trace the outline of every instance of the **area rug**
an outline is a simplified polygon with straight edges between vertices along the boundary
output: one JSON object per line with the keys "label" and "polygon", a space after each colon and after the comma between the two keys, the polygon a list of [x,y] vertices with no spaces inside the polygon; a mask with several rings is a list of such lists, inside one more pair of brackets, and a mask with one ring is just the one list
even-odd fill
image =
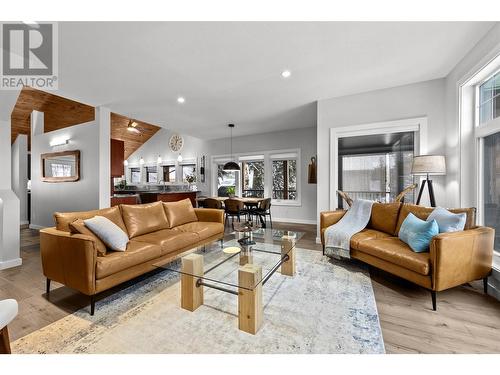
{"label": "area rug", "polygon": [[263,353],[384,353],[384,346],[370,278],[366,269],[356,264],[331,261],[316,251],[296,249],[297,273],[295,277],[284,276],[279,273],[274,274],[263,288],[264,315],[262,327],[255,336],[238,330],[237,305],[237,296],[206,288],[204,304],[193,313],[180,308],[180,291],[179,276],[171,271],[162,271],[96,303],[96,315],[90,316],[87,308],[79,311],[15,341],[12,345],[12,353]]}

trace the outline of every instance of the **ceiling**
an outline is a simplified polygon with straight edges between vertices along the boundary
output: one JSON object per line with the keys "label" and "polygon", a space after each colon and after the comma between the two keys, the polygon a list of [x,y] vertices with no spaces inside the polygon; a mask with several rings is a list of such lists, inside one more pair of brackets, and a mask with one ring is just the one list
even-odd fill
{"label": "ceiling", "polygon": [[159,129],[161,128],[138,120],[132,120],[137,124],[137,128],[142,132],[139,134],[132,133],[127,130],[127,127],[131,119],[115,113],[111,113],[111,138],[124,141],[124,157],[126,159],[142,145],[150,139]]}
{"label": "ceiling", "polygon": [[[59,26],[59,95],[93,105],[106,105],[114,112],[206,139],[227,137],[227,123],[236,123],[235,136],[289,129],[316,126],[316,100],[444,77],[485,34],[494,23],[468,22],[313,22],[142,22],[121,23],[101,22],[74,23],[62,22]],[[280,74],[285,68],[292,71],[291,78],[283,79]],[[176,102],[178,95],[186,98],[184,105]]]}

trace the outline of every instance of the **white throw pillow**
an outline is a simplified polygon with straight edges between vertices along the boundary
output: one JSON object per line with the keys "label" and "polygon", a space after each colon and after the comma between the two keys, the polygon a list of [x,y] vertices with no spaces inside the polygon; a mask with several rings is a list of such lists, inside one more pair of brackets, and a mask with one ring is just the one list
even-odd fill
{"label": "white throw pillow", "polygon": [[129,240],[128,236],[120,227],[115,224],[110,220],[104,217],[100,216],[96,216],[90,219],[84,220],[84,224],[103,242],[112,250],[119,251],[125,251]]}

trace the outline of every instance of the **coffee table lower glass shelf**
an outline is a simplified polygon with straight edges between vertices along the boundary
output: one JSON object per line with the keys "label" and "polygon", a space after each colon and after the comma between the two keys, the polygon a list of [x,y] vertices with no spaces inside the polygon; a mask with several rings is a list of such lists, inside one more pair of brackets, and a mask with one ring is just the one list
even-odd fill
{"label": "coffee table lower glass shelf", "polygon": [[239,329],[255,335],[262,323],[263,312],[262,293],[262,288],[278,269],[282,275],[295,276],[295,247],[298,240],[302,237],[304,233],[261,228],[251,232],[241,233],[235,232],[225,236],[222,247],[218,241],[192,250],[179,261],[163,265],[158,263],[154,266],[179,273],[181,277],[181,307],[192,312],[203,304],[203,287],[211,288],[238,296]]}

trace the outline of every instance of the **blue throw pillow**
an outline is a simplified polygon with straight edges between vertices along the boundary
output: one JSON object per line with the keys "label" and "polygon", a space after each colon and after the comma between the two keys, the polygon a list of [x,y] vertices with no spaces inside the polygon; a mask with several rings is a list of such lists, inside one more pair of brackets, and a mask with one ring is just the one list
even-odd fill
{"label": "blue throw pillow", "polygon": [[438,224],[439,230],[440,233],[461,231],[464,230],[465,225],[466,221],[466,214],[464,213],[455,214],[441,207],[436,207],[429,216],[427,220],[428,221],[436,220]]}
{"label": "blue throw pillow", "polygon": [[439,228],[436,220],[428,221],[421,220],[411,213],[410,212],[403,222],[400,229],[399,234],[399,239],[409,245],[414,252],[424,252],[428,250],[432,239],[435,235],[439,234]]}

